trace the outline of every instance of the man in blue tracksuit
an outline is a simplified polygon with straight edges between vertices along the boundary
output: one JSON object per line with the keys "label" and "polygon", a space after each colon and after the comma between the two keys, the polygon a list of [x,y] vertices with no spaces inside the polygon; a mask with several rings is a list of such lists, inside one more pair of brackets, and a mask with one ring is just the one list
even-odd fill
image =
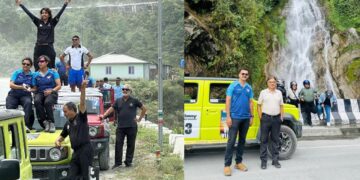
{"label": "man in blue tracksuit", "polygon": [[233,149],[238,134],[239,134],[238,143],[236,151],[236,163],[235,168],[243,171],[247,171],[247,167],[242,163],[242,159],[244,144],[245,144],[246,136],[249,127],[253,122],[253,106],[252,102],[253,94],[252,87],[245,81],[249,78],[249,73],[247,69],[241,68],[239,74],[239,80],[232,83],[228,88],[226,94],[226,114],[227,112],[226,123],[229,128],[229,136],[226,149],[225,158],[225,165],[224,172],[225,176],[231,176],[231,165],[233,153]]}

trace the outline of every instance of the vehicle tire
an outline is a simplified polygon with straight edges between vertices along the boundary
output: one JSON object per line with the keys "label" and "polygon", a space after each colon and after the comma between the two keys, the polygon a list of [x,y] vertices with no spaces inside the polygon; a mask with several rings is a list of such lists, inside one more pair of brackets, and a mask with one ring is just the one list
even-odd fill
{"label": "vehicle tire", "polygon": [[[290,158],[295,151],[296,149],[297,143],[297,139],[295,134],[293,130],[289,127],[285,125],[281,125],[280,132],[280,146],[279,159],[282,160],[290,159]],[[268,154],[271,158],[271,148],[273,148],[269,145],[272,143],[270,136],[269,138],[268,145]]]}
{"label": "vehicle tire", "polygon": [[108,145],[105,150],[99,153],[98,158],[100,170],[108,170],[109,168],[109,145]]}

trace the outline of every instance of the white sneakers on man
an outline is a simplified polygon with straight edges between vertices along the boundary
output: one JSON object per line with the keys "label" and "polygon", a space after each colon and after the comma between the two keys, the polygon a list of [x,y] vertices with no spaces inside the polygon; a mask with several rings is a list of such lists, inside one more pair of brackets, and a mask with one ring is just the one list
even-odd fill
{"label": "white sneakers on man", "polygon": [[331,126],[329,122],[327,123],[327,127],[330,127]]}

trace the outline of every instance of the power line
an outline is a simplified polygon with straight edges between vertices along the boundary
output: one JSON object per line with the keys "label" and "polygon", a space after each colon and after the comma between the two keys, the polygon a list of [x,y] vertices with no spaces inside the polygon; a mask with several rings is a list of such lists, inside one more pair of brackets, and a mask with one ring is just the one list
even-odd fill
{"label": "power line", "polygon": [[[124,3],[116,4],[103,4],[97,5],[79,6],[70,6],[66,8],[70,10],[73,9],[79,9],[98,8],[116,8],[120,10],[128,11],[131,10],[132,12],[136,12],[138,8],[137,7],[141,8],[139,7],[143,6],[144,7],[148,7],[150,6],[153,10],[153,6],[157,6],[158,2],[156,1],[152,2],[146,2],[132,3],[128,3],[122,4]],[[41,8],[27,8],[31,11],[37,11],[41,10]],[[63,7],[60,6],[56,6],[58,7],[51,7],[52,10],[59,10]],[[21,10],[19,7],[17,10]]]}

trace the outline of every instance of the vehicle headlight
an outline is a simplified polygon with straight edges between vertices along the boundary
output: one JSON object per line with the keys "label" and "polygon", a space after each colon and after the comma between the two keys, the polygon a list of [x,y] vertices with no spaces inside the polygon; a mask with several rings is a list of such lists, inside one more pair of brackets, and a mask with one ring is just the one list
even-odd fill
{"label": "vehicle headlight", "polygon": [[54,161],[59,161],[61,158],[61,151],[57,148],[52,148],[51,150],[50,148],[49,155],[50,159]]}
{"label": "vehicle headlight", "polygon": [[89,127],[89,135],[92,137],[96,136],[98,131],[96,127]]}

